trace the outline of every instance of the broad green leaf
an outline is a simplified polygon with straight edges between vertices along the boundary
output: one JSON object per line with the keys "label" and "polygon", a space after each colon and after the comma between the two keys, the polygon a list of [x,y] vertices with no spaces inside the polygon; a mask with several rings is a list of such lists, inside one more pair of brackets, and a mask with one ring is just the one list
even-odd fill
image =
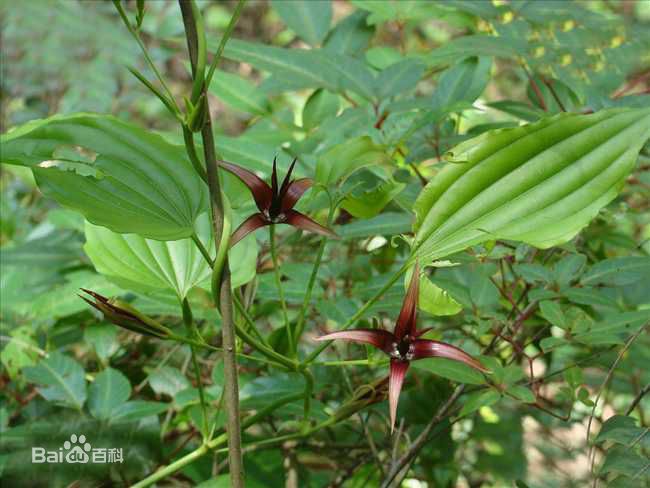
{"label": "broad green leaf", "polygon": [[650,134],[650,110],[628,110],[612,109],[588,115],[562,114],[522,127],[487,132],[476,138],[465,142],[450,152],[449,158],[459,163],[446,166],[423,190],[415,205],[416,218],[413,257],[419,256],[424,263],[444,257],[474,245],[497,238],[522,241],[541,248],[547,248],[570,240],[609,202],[615,197],[635,163],[638,153]]}
{"label": "broad green leaf", "polygon": [[83,367],[71,358],[55,351],[49,354],[47,358],[41,361],[35,366],[24,368],[23,372],[27,381],[40,385],[38,391],[47,401],[64,406],[80,410],[85,402],[87,393]]}
{"label": "broad green leaf", "polygon": [[[650,462],[647,457],[643,457],[628,448],[621,446],[615,446],[607,451],[605,460],[599,471],[600,474],[614,472],[623,474],[641,481],[640,476],[647,471]],[[630,487],[635,485],[626,485]],[[638,486],[643,486],[639,484]]]}
{"label": "broad green leaf", "polygon": [[24,312],[31,317],[44,320],[48,320],[65,317],[88,309],[87,304],[77,296],[80,288],[87,288],[108,296],[119,293],[119,287],[105,277],[87,269],[83,269],[65,274],[65,282],[51,287],[29,303],[29,308]]}
{"label": "broad green leaf", "polygon": [[134,401],[130,401],[122,404],[115,409],[111,418],[111,423],[135,421],[161,413],[167,410],[170,406],[169,404],[158,402],[136,400]]}
{"label": "broad green leaf", "polygon": [[214,75],[209,88],[210,92],[222,100],[233,108],[240,111],[256,115],[262,115],[269,112],[269,105],[263,93],[258,90],[256,86],[246,79],[229,72],[217,71]]}
{"label": "broad green leaf", "polygon": [[[430,280],[426,274],[422,274],[420,278],[418,304],[418,308],[423,311],[435,316],[443,316],[454,315],[458,313],[462,310],[462,306],[456,300],[450,296],[448,292],[435,284]],[[412,276],[413,267],[405,274],[404,281],[404,289],[407,289]]]}
{"label": "broad green leaf", "polygon": [[650,320],[650,309],[638,310],[640,311],[614,313],[607,315],[599,322],[593,325],[588,331],[575,335],[574,339],[579,342],[592,345],[607,344],[623,344],[626,336],[630,335]]}
{"label": "broad green leaf", "polygon": [[112,355],[116,353],[120,346],[117,340],[117,328],[111,325],[102,323],[100,324],[92,324],[84,329],[84,339],[87,343],[91,344],[100,360],[105,363]]}
{"label": "broad green leaf", "polygon": [[2,354],[0,354],[0,360],[11,379],[16,379],[23,368],[34,365],[37,361],[38,353],[37,355],[38,347],[31,334],[31,327],[27,326],[23,326],[15,329],[9,333],[11,337],[2,350]]}
{"label": "broad green leaf", "polygon": [[80,212],[92,223],[123,233],[135,233],[149,238],[162,240],[183,238],[191,235],[195,218],[207,208],[207,188],[190,164],[183,147],[170,144],[159,136],[108,115],[82,114],[58,116],[31,122],[2,135],[2,163],[31,166],[41,191],[61,204]]}
{"label": "broad green leaf", "polygon": [[320,125],[322,121],[329,117],[337,116],[339,108],[339,97],[323,89],[315,90],[307,100],[303,109],[302,116],[302,124],[305,129],[310,130]]}
{"label": "broad green leaf", "polygon": [[463,363],[443,358],[429,358],[411,362],[413,367],[420,369],[429,371],[437,375],[460,383],[473,384],[484,384],[485,380],[482,374]]}
{"label": "broad green leaf", "polygon": [[639,281],[645,276],[650,276],[650,257],[644,256],[626,256],[624,257],[614,258],[601,261],[591,266],[588,270],[582,277],[580,281],[581,285],[596,285],[625,286]]}
{"label": "broad green leaf", "polygon": [[438,81],[437,87],[432,96],[432,103],[433,107],[446,107],[451,106],[459,102],[464,102],[473,103],[483,92],[490,78],[491,59],[486,57],[472,57],[462,61],[443,72]]}
{"label": "broad green leaf", "polygon": [[581,275],[587,260],[586,256],[581,254],[571,254],[564,257],[554,265],[554,270],[555,280],[558,285],[563,286],[577,280]]}
{"label": "broad green leaf", "polygon": [[545,283],[551,283],[553,280],[553,274],[549,269],[542,265],[534,263],[517,263],[514,267],[515,272],[523,278],[527,282],[532,284],[538,281]]}
{"label": "broad green leaf", "polygon": [[112,417],[113,413],[121,406],[126,403],[131,394],[131,386],[129,380],[119,371],[112,368],[107,368],[96,376],[95,380],[89,388],[88,397],[88,406],[91,413],[94,417],[100,420],[106,420]]}
{"label": "broad green leaf", "polygon": [[330,0],[272,0],[272,6],[278,13],[286,25],[299,35],[303,40],[312,45],[321,43],[329,31],[329,27],[332,19],[332,6]]}
{"label": "broad green leaf", "polygon": [[344,199],[341,205],[344,209],[354,217],[368,219],[376,216],[405,188],[405,184],[392,180],[383,182],[373,189],[364,192],[359,195],[351,194]]}
{"label": "broad green leaf", "polygon": [[[86,223],[86,243],[84,248],[98,272],[124,288],[142,292],[151,292],[159,290],[172,290],[180,300],[184,299],[193,287],[198,286],[210,290],[211,269],[191,238],[174,241],[158,241],[144,238],[134,234],[117,234],[107,229]],[[233,275],[232,279],[234,287],[240,286],[253,278],[257,249],[257,243],[250,239],[229,251]],[[215,251],[207,212],[196,220],[197,235],[213,258]]]}
{"label": "broad green leaf", "polygon": [[518,54],[524,52],[525,44],[523,40],[519,42],[504,42],[504,40],[498,37],[489,35],[470,35],[456,38],[440,47],[423,56],[423,60],[430,66],[437,66],[443,64],[449,64],[466,57],[473,56],[491,56],[509,58],[513,58]]}
{"label": "broad green leaf", "polygon": [[520,385],[513,385],[506,390],[509,394],[525,403],[535,403],[536,399],[534,393],[528,388],[524,386]]}
{"label": "broad green leaf", "polygon": [[594,442],[599,443],[609,441],[628,446],[631,446],[633,443],[650,448],[650,436],[647,436],[647,429],[642,427],[637,426],[637,422],[634,418],[620,415],[614,415],[607,420],[603,425],[599,433]]}
{"label": "broad green leaf", "polygon": [[365,58],[370,65],[380,70],[385,69],[392,65],[397,63],[403,59],[403,55],[396,49],[388,46],[376,46],[369,49],[365,53]]}
{"label": "broad green leaf", "polygon": [[176,368],[169,366],[163,366],[151,372],[148,378],[149,384],[156,394],[164,394],[173,397],[179,392],[191,386],[186,377]]}
{"label": "broad green leaf", "polygon": [[424,73],[424,65],[418,61],[410,59],[406,59],[391,65],[382,70],[378,75],[375,82],[377,98],[382,99],[398,95],[413,90]]}
{"label": "broad green leaf", "polygon": [[283,396],[300,392],[304,390],[304,382],[301,377],[295,374],[286,374],[282,373],[271,376],[261,376],[243,385],[239,393],[240,401],[242,408],[249,409],[257,409],[261,408]]}
{"label": "broad green leaf", "polygon": [[367,13],[360,11],[355,11],[350,15],[337,23],[327,37],[323,45],[324,49],[337,53],[356,57],[361,55],[367,47],[374,34],[374,28],[366,23]]}
{"label": "broad green leaf", "polygon": [[[230,39],[224,51],[224,56],[233,60],[247,62],[259,69],[272,73],[275,79],[272,86],[286,90],[293,90],[307,88],[323,88],[336,93],[341,93],[349,90],[369,100],[374,97],[374,75],[365,63],[352,57],[325,49],[289,49],[270,46],[234,39]],[[216,49],[216,42],[212,47]]]}
{"label": "broad green leaf", "polygon": [[388,160],[385,150],[380,146],[374,143],[369,136],[361,136],[346,141],[331,148],[319,155],[318,161],[316,167],[316,182],[326,185],[332,185],[344,180],[354,172],[359,169],[366,166],[387,164]]}
{"label": "broad green leaf", "polygon": [[493,405],[500,400],[501,396],[497,391],[490,389],[489,390],[481,391],[469,395],[460,413],[461,418],[479,409],[480,407]]}
{"label": "broad green leaf", "polygon": [[544,318],[553,325],[560,328],[564,329],[568,329],[566,318],[563,312],[561,307],[558,302],[549,300],[545,300],[540,303],[541,314]]}
{"label": "broad green leaf", "polygon": [[3,268],[7,266],[22,265],[40,266],[61,267],[66,265],[70,265],[81,257],[80,250],[80,243],[79,239],[74,232],[68,231],[61,232],[51,232],[42,237],[37,237],[13,246],[3,246],[0,256],[0,264]]}

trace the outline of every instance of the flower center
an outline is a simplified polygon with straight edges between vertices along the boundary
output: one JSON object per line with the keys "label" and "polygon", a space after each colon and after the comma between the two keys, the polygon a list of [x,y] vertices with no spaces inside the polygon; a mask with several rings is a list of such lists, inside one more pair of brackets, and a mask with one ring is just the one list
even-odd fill
{"label": "flower center", "polygon": [[392,349],[390,355],[393,358],[398,359],[404,361],[409,361],[413,359],[414,355],[414,345],[410,342],[410,338],[406,336],[399,342],[392,342]]}
{"label": "flower center", "polygon": [[286,220],[286,216],[285,214],[281,212],[277,214],[274,215],[273,211],[265,210],[263,212],[264,217],[270,222],[275,224],[276,223],[281,223],[285,221]]}

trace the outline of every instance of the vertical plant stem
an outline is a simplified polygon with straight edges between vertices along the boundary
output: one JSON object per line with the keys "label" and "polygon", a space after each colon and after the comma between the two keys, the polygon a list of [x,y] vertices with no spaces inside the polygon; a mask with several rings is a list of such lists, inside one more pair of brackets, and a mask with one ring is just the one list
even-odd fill
{"label": "vertical plant stem", "polygon": [[289,321],[287,307],[281,280],[281,275],[278,262],[276,245],[275,240],[275,225],[270,225],[269,230],[270,250],[274,271],[274,276],[282,310],[284,322],[287,333],[287,338],[289,346],[289,351],[295,351],[293,335]]}
{"label": "vertical plant stem", "polygon": [[138,32],[132,25],[127,16],[121,4],[121,0],[112,0],[123,22],[138,44],[148,64],[167,93],[168,100],[172,105],[173,109],[175,109],[176,113],[180,113],[180,112],[171,91],[165,82],[164,79],[150,57],[149,53]]}
{"label": "vertical plant stem", "polygon": [[[241,434],[235,336],[235,330],[233,316],[233,305],[229,265],[226,254],[218,285],[215,290],[219,294],[213,298],[220,304],[222,323],[222,332],[224,367],[224,395],[227,414],[226,427],[228,438],[228,449],[231,487],[240,488],[244,487],[244,475],[241,446]],[[201,130],[212,214],[212,220],[215,242],[221,243],[225,217],[224,203],[219,180],[218,166],[208,102],[206,97],[205,110],[205,122]],[[198,48],[199,44],[197,23],[202,23],[201,15],[194,1],[179,0],[193,72],[195,74],[198,61]],[[203,96],[207,97],[205,84],[202,85]]]}
{"label": "vertical plant stem", "polygon": [[[200,368],[196,356],[196,348],[194,345],[190,345],[191,357],[196,378],[197,384],[197,388],[199,392],[199,397],[202,413],[202,439],[204,443],[207,441],[209,433],[208,426],[208,421],[207,408],[202,381]],[[182,303],[183,320],[186,328],[192,332],[195,340],[202,341],[199,333],[193,320],[193,316],[191,310],[188,300],[185,298]]]}
{"label": "vertical plant stem", "polygon": [[[315,283],[322,261],[323,254],[328,240],[328,236],[323,236],[320,243],[312,271],[309,280],[295,329],[295,348],[294,352],[297,352],[297,348],[301,338],[305,324],[306,316]],[[335,210],[335,206],[331,201],[327,224],[327,228],[331,227]]]}

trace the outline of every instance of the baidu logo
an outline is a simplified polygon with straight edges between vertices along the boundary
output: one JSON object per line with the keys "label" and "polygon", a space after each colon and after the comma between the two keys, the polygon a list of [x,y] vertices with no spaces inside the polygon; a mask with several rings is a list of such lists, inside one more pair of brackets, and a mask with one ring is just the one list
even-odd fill
{"label": "baidu logo", "polygon": [[123,455],[122,448],[93,448],[87,440],[85,435],[81,434],[79,436],[72,434],[58,450],[49,451],[42,447],[32,447],[32,463],[39,464],[43,463],[54,464],[66,463],[71,464],[79,463],[83,464],[88,463],[98,463],[102,464],[123,462]]}

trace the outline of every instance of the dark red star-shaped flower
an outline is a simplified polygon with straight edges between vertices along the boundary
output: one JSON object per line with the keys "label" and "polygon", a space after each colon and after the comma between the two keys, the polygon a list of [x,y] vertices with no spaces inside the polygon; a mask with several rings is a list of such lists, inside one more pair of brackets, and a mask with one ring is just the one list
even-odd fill
{"label": "dark red star-shaped flower", "polygon": [[220,166],[236,176],[250,189],[259,211],[246,219],[236,230],[231,237],[229,245],[233,246],[248,234],[261,227],[269,225],[284,223],[303,230],[333,237],[338,237],[333,231],[319,224],[305,215],[293,209],[300,198],[314,183],[310,178],[291,180],[291,175],[297,159],[293,160],[281,185],[278,184],[276,160],[274,157],[271,181],[271,187],[260,178],[252,172],[235,164],[224,161],[219,162]]}
{"label": "dark red star-shaped flower", "polygon": [[449,344],[433,340],[422,339],[418,338],[431,328],[416,330],[417,305],[419,290],[419,266],[416,264],[405,299],[393,332],[379,329],[353,329],[331,333],[317,338],[320,341],[339,339],[372,345],[390,356],[389,391],[389,404],[391,427],[391,433],[394,428],[398,400],[405,376],[411,361],[425,358],[438,357],[459,361],[475,369],[485,373],[490,371],[471,356],[462,350]]}

